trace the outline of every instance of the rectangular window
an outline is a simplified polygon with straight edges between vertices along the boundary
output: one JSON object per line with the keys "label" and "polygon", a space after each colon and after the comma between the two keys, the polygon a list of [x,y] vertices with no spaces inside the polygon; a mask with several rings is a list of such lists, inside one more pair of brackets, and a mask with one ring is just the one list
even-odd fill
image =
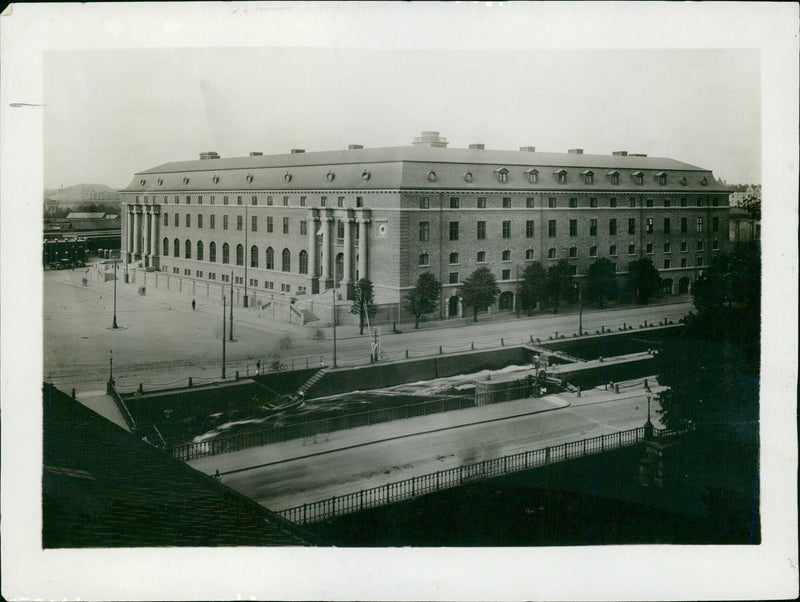
{"label": "rectangular window", "polygon": [[534,197],[526,197],[526,208],[534,208],[535,206],[535,201]]}
{"label": "rectangular window", "polygon": [[593,218],[594,219],[590,219],[590,225],[589,232],[590,236],[597,236],[598,220]]}
{"label": "rectangular window", "polygon": [[502,224],[502,238],[507,239],[511,237],[511,222],[509,221],[503,221]]}
{"label": "rectangular window", "polygon": [[590,247],[589,253],[590,257],[597,257],[597,247],[598,246],[594,245]]}
{"label": "rectangular window", "polygon": [[686,241],[682,241],[680,247],[681,252],[687,252],[687,243]]}
{"label": "rectangular window", "polygon": [[616,235],[617,233],[617,222],[616,218],[611,218],[609,221],[609,234],[612,235]]}
{"label": "rectangular window", "polygon": [[636,228],[636,222],[635,218],[629,218],[628,221],[628,234],[632,234],[631,235],[635,234]]}
{"label": "rectangular window", "polygon": [[613,197],[612,196],[609,200],[609,206],[612,208],[616,208],[617,206],[617,198]]}
{"label": "rectangular window", "polygon": [[283,196],[283,206],[288,206],[289,204],[289,196]]}
{"label": "rectangular window", "polygon": [[191,226],[191,216],[190,214],[186,214],[185,217],[185,225],[187,228]]}
{"label": "rectangular window", "polygon": [[449,283],[452,284],[458,284],[459,280],[459,273],[457,272],[450,272],[449,275]]}
{"label": "rectangular window", "polygon": [[671,222],[670,218],[664,218],[663,227],[664,233],[666,234],[670,234],[671,232]]}
{"label": "rectangular window", "polygon": [[224,205],[228,205],[229,203],[229,196],[225,195],[223,197],[223,203]]}
{"label": "rectangular window", "polygon": [[702,251],[704,248],[704,241],[701,239],[700,239],[696,241],[696,250],[698,251]]}
{"label": "rectangular window", "polygon": [[699,207],[703,207],[705,203],[705,201],[704,197],[698,197],[696,202],[696,206]]}
{"label": "rectangular window", "polygon": [[555,197],[549,197],[548,200],[548,207],[551,208],[556,208],[557,206],[557,198]]}
{"label": "rectangular window", "polygon": [[504,280],[510,280],[511,278],[511,270],[509,269],[504,269],[503,271],[502,269],[501,279]]}
{"label": "rectangular window", "polygon": [[459,263],[459,254],[455,252],[449,254],[449,264],[451,265],[455,265]]}
{"label": "rectangular window", "polygon": [[203,197],[202,195],[198,195],[198,204],[203,204]]}
{"label": "rectangular window", "polygon": [[427,197],[420,197],[419,200],[419,208],[422,209],[428,209],[429,207],[429,198]]}
{"label": "rectangular window", "polygon": [[306,206],[307,198],[306,196],[300,196],[300,205],[301,207],[305,207]]}
{"label": "rectangular window", "polygon": [[573,247],[575,246],[569,248],[569,257],[572,258],[576,258],[577,256],[577,247]]}
{"label": "rectangular window", "polygon": [[577,236],[577,219],[570,219],[569,222],[569,236],[573,237]]}
{"label": "rectangular window", "polygon": [[321,196],[320,199],[320,206],[322,207],[326,207],[327,203],[327,196]]}
{"label": "rectangular window", "polygon": [[356,199],[356,207],[358,208],[362,208],[363,206],[363,197],[361,196],[357,196]]}
{"label": "rectangular window", "polygon": [[635,244],[629,244],[628,247],[628,255],[635,255]]}
{"label": "rectangular window", "polygon": [[307,235],[307,220],[301,220],[300,223],[300,234],[303,235]]}
{"label": "rectangular window", "polygon": [[341,196],[340,195],[337,199],[337,207],[341,208],[344,207],[344,203],[345,197]]}
{"label": "rectangular window", "polygon": [[449,207],[452,209],[458,209],[459,207],[459,198],[457,197],[450,197],[449,202]]}
{"label": "rectangular window", "polygon": [[267,233],[272,233],[273,231],[273,217],[268,215],[267,220]]}
{"label": "rectangular window", "polygon": [[668,199],[664,199],[664,207],[667,208],[671,207],[671,199],[667,198]]}
{"label": "rectangular window", "polygon": [[535,228],[534,220],[526,220],[526,238],[534,238]]}
{"label": "rectangular window", "polygon": [[197,219],[197,226],[200,230],[201,229],[203,228],[203,216],[202,214],[198,214]]}
{"label": "rectangular window", "polygon": [[635,197],[629,197],[629,207],[631,208],[635,208],[636,206],[636,201]]}
{"label": "rectangular window", "polygon": [[683,268],[687,267],[687,262],[688,264],[687,258],[683,257],[680,261],[682,269]]}
{"label": "rectangular window", "polygon": [[251,196],[251,205],[257,205],[257,196],[253,195],[255,196]]}
{"label": "rectangular window", "polygon": [[236,226],[237,231],[241,231],[243,228],[243,216],[241,215],[237,215]]}
{"label": "rectangular window", "polygon": [[696,220],[696,229],[697,233],[702,233],[703,231],[703,217],[697,217]]}
{"label": "rectangular window", "polygon": [[213,215],[210,215],[210,221],[209,225],[210,229],[215,229],[215,215],[211,214]]}
{"label": "rectangular window", "polygon": [[227,215],[223,215],[223,230],[227,230],[228,228],[228,220],[229,216]]}
{"label": "rectangular window", "polygon": [[174,223],[175,227],[179,227],[179,215],[180,214],[176,213],[174,215]]}
{"label": "rectangular window", "polygon": [[210,204],[214,205],[215,203],[215,195],[211,195],[210,198]]}
{"label": "rectangular window", "polygon": [[477,240],[484,240],[486,237],[486,221],[477,221]]}
{"label": "rectangular window", "polygon": [[532,249],[527,249],[525,253],[525,259],[529,261],[535,260],[534,259],[534,250]]}
{"label": "rectangular window", "polygon": [[665,241],[663,247],[663,251],[666,255],[667,254],[671,253],[671,244],[669,241]]}
{"label": "rectangular window", "polygon": [[257,232],[258,228],[257,227],[257,216],[253,215],[255,216],[251,216],[251,231],[253,232]]}
{"label": "rectangular window", "polygon": [[556,220],[549,220],[548,223],[548,236],[551,237],[555,237],[556,235]]}
{"label": "rectangular window", "polygon": [[485,263],[486,261],[486,252],[484,251],[479,251],[478,250],[476,259],[477,263]]}
{"label": "rectangular window", "polygon": [[191,197],[187,195],[186,198],[186,204],[191,204]]}
{"label": "rectangular window", "polygon": [[449,240],[453,241],[458,240],[459,236],[459,222],[449,222]]}
{"label": "rectangular window", "polygon": [[653,207],[653,199],[647,199],[646,202],[646,207]]}
{"label": "rectangular window", "polygon": [[176,195],[174,197],[174,202],[175,204],[179,204],[179,197],[180,196]]}
{"label": "rectangular window", "polygon": [[666,269],[670,269],[671,265],[671,260],[667,258],[663,260],[663,268]]}
{"label": "rectangular window", "polygon": [[429,222],[425,221],[419,223],[419,241],[425,242],[429,240]]}
{"label": "rectangular window", "polygon": [[503,250],[502,255],[502,261],[506,261],[506,262],[511,260],[511,251],[509,250]]}
{"label": "rectangular window", "polygon": [[719,250],[719,243],[718,239],[714,239],[712,242],[712,250]]}
{"label": "rectangular window", "polygon": [[683,233],[687,233],[688,231],[688,218],[684,217],[682,217],[680,222],[680,232]]}
{"label": "rectangular window", "polygon": [[688,201],[687,203],[687,198],[683,197],[680,200],[680,206],[683,207],[687,207]]}
{"label": "rectangular window", "polygon": [[649,254],[653,254],[653,244],[652,242],[648,242],[647,244],[646,242],[646,253]]}
{"label": "rectangular window", "polygon": [[270,194],[268,197],[267,195],[267,206],[272,206],[273,204],[273,198]]}
{"label": "rectangular window", "polygon": [[505,209],[511,208],[511,198],[509,197],[503,197],[502,202],[502,207]]}
{"label": "rectangular window", "polygon": [[237,198],[237,205],[241,205],[243,204],[242,200],[242,196],[240,195],[238,195]]}
{"label": "rectangular window", "polygon": [[548,259],[555,259],[556,257],[556,249],[551,247],[551,248],[548,249]]}
{"label": "rectangular window", "polygon": [[289,218],[284,216],[283,221],[283,234],[289,234]]}
{"label": "rectangular window", "polygon": [[654,223],[654,219],[652,218],[646,218],[646,233],[653,233]]}
{"label": "rectangular window", "polygon": [[477,208],[486,208],[486,197],[478,197],[477,200]]}
{"label": "rectangular window", "polygon": [[577,198],[575,197],[571,197],[569,200],[569,207],[572,208],[577,208]]}
{"label": "rectangular window", "polygon": [[712,218],[712,231],[716,233],[719,229],[719,217],[715,216],[713,217]]}
{"label": "rectangular window", "polygon": [[168,226],[169,224],[169,214],[165,212],[164,215],[164,226]]}
{"label": "rectangular window", "polygon": [[421,266],[429,266],[429,256],[427,253],[423,253],[419,255],[418,260],[418,265]]}
{"label": "rectangular window", "polygon": [[590,200],[590,207],[592,208],[596,208],[598,205],[598,199],[595,197],[591,197]]}
{"label": "rectangular window", "polygon": [[702,267],[703,265],[703,256],[701,255],[696,255],[696,264],[694,264],[698,267]]}

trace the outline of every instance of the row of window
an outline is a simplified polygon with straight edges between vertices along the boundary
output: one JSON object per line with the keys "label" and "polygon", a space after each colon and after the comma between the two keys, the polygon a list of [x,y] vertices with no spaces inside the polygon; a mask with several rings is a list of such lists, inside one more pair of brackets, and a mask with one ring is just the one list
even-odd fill
{"label": "row of window", "polygon": [[[418,266],[423,267],[430,267],[430,256],[427,252],[418,255]],[[448,257],[448,265],[460,265],[460,254],[456,252],[451,252]],[[487,263],[487,252],[481,249],[476,255],[476,263]],[[512,261],[511,250],[506,249],[501,252],[501,261],[506,262]],[[531,261],[535,259],[534,249],[525,249],[525,261]],[[557,259],[557,248],[549,248],[547,254],[547,258],[552,260]],[[704,240],[696,240],[695,245],[695,251],[700,252],[705,250]],[[578,248],[574,246],[568,249],[568,257],[573,258],[578,258]],[[614,244],[609,246],[609,256],[614,257],[618,255],[618,245]],[[652,241],[645,244],[645,252],[649,255],[654,253],[654,247]],[[665,242],[663,246],[663,254],[672,254],[671,242]],[[636,255],[636,243],[630,243],[627,248],[628,255]],[[589,248],[589,257],[598,257],[598,247],[594,245]],[[688,244],[685,240],[680,243],[680,253],[688,253]],[[712,250],[719,251],[719,241],[715,239],[712,243]]]}
{"label": "row of window", "polygon": [[[210,280],[216,280],[218,275],[214,272],[209,272],[204,276],[204,270],[195,270],[194,277],[198,278],[202,278],[206,277]],[[274,281],[263,281],[263,288],[269,290],[274,290]],[[291,285],[284,283],[280,283],[280,290],[283,292],[291,292]],[[259,286],[259,279],[248,278],[249,286],[256,288]],[[230,276],[226,274],[221,274],[220,279],[224,282],[230,282]],[[243,284],[245,278],[236,276],[235,279],[235,284]],[[307,287],[301,286],[297,286],[297,293],[305,293]],[[191,269],[184,269],[183,274],[187,276],[192,276]],[[180,268],[172,267],[172,274],[180,274]],[[161,271],[167,271],[167,266],[163,266]]]}
{"label": "row of window", "polygon": [[[418,239],[422,242],[430,241],[430,222],[423,221],[418,223]],[[449,240],[454,241],[459,240],[460,234],[460,222],[453,221],[449,223]],[[501,235],[505,240],[512,237],[512,223],[509,219],[501,222]],[[476,221],[476,239],[481,240],[486,239],[486,221]],[[525,220],[525,238],[533,238],[535,233],[535,220]],[[588,235],[593,236],[598,236],[598,219],[589,219]],[[578,236],[578,219],[570,219],[569,224],[569,236],[574,237]],[[557,220],[548,220],[548,237],[557,237]],[[704,217],[697,217],[695,221],[695,229],[697,233],[704,233]],[[629,218],[626,231],[631,235],[636,233],[636,218]],[[612,217],[609,221],[609,235],[617,235],[617,219]],[[645,224],[645,233],[654,233],[654,218],[647,218]],[[671,233],[671,218],[663,218],[663,231],[666,235]],[[680,221],[680,233],[688,233],[688,218],[682,217]],[[712,232],[719,232],[719,217],[712,217]]]}
{"label": "row of window", "polygon": [[[553,170],[554,180],[560,184],[568,183],[569,171],[563,168]],[[502,167],[492,171],[499,183],[509,183],[509,169]],[[538,184],[540,172],[533,167],[524,171],[527,181],[532,184]],[[579,173],[584,184],[591,185],[595,183],[595,172],[591,170],[584,170]],[[637,185],[644,185],[645,174],[640,171],[634,171],[629,174],[633,182]],[[620,172],[612,169],[605,174],[611,184],[618,185],[620,181]],[[654,180],[664,187],[668,182],[668,176],[664,171],[654,173]],[[468,171],[463,174],[463,179],[467,182],[473,182],[473,173]],[[429,171],[427,177],[430,182],[434,182],[438,179],[435,171]],[[705,187],[708,183],[708,178],[704,176],[699,179],[699,183]],[[688,179],[684,176],[677,181],[685,187],[688,183]]]}
{"label": "row of window", "polygon": [[[267,216],[265,227],[267,233],[274,233],[274,220],[272,216]],[[282,230],[283,234],[290,234],[290,218],[285,216],[282,220]],[[250,229],[253,233],[258,231],[258,216],[253,215],[250,219]],[[236,215],[236,231],[242,231],[244,227],[244,218],[240,215]],[[299,234],[303,235],[307,234],[307,220],[300,220],[299,225]],[[209,214],[208,229],[216,229],[216,214]],[[204,214],[196,214],[196,226],[200,229],[204,228]],[[229,215],[222,215],[222,230],[229,230]],[[184,217],[184,225],[188,228],[192,227],[192,215],[187,213]],[[180,213],[174,213],[172,224],[175,228],[180,227]],[[165,212],[163,215],[163,226],[170,226],[170,214]]]}
{"label": "row of window", "polygon": [[[342,196],[338,196],[336,200],[336,207],[343,208],[346,204],[346,197]],[[319,207],[328,207],[328,196],[319,196]],[[265,199],[266,206],[275,206],[275,201],[272,195],[268,195]],[[307,206],[308,200],[308,196],[299,196],[299,206],[303,207]],[[282,198],[282,205],[287,207],[290,206],[291,197],[285,194]],[[363,197],[358,195],[355,199],[355,207],[359,208],[363,207]],[[255,206],[259,206],[259,200],[257,195],[250,196],[250,205]],[[204,195],[195,195],[194,202],[199,205],[204,204]],[[246,204],[242,195],[236,195],[236,205],[240,206]],[[208,195],[209,204],[213,205],[217,204],[217,195]],[[222,205],[230,205],[230,195],[222,195]],[[188,205],[192,204],[194,198],[190,195],[186,195],[184,203]],[[181,204],[181,195],[174,195],[173,200],[173,204]],[[162,203],[169,204],[169,195],[163,195]],[[149,203],[150,198],[149,194],[143,197],[145,203]],[[153,194],[152,199],[153,203],[158,202],[158,197]],[[136,195],[136,203],[140,202],[140,196]]]}
{"label": "row of window", "polygon": [[[194,258],[199,261],[217,262],[217,246],[215,242],[208,243],[208,259],[205,258],[205,250],[203,241],[198,241],[194,246],[190,240],[186,240],[183,246],[183,259],[193,259],[193,250],[195,251]],[[291,272],[291,251],[286,247],[281,254],[281,271]],[[265,252],[265,269],[271,270],[275,269],[275,254],[272,247],[268,247]],[[308,274],[308,254],[306,250],[301,250],[298,257],[299,263],[299,273]],[[253,244],[250,249],[250,259],[249,266],[253,268],[259,268],[259,248]],[[238,244],[235,250],[235,265],[244,266],[244,245]],[[230,247],[228,243],[222,244],[221,264],[230,264]],[[173,242],[172,247],[173,251],[172,256],[176,258],[181,258],[181,241],[176,238]],[[168,238],[164,238],[162,242],[162,256],[169,257],[170,243]]]}
{"label": "row of window", "polygon": [[[460,196],[450,196],[449,201],[449,209],[459,209],[462,205]],[[430,198],[425,196],[419,198],[419,209],[430,209]],[[487,197],[476,197],[476,208],[483,209],[487,207]],[[547,208],[558,208],[558,197],[547,197]],[[512,209],[512,197],[502,197],[502,209]],[[535,197],[525,197],[525,208],[536,208]],[[618,204],[617,197],[608,197],[608,207],[612,208],[625,206]],[[700,207],[706,206],[707,198],[701,196],[695,198],[695,206]],[[568,202],[568,208],[578,208],[578,197],[569,197]],[[627,198],[627,206],[631,208],[637,207],[637,197],[632,196]],[[599,207],[599,201],[597,197],[590,197],[588,207],[593,208]],[[679,200],[679,207],[689,207],[689,199],[682,196]],[[644,199],[643,206],[654,208],[654,199]],[[663,201],[663,207],[668,208],[672,207],[672,199],[666,197]],[[719,207],[719,198],[715,196],[710,199],[712,207]]]}

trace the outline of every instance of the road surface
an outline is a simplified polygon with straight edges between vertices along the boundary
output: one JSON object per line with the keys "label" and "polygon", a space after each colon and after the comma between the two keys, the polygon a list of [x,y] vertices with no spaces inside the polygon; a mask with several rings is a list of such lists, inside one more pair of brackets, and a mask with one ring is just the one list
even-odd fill
{"label": "road surface", "polygon": [[[584,391],[581,396],[565,394],[533,400],[521,400],[360,428],[190,461],[190,465],[209,474],[220,471],[222,482],[273,510],[280,510],[447,469],[507,455],[643,426],[647,417],[647,402],[641,378],[618,394],[601,388]],[[654,393],[662,389],[653,386],[655,377],[648,378]]]}

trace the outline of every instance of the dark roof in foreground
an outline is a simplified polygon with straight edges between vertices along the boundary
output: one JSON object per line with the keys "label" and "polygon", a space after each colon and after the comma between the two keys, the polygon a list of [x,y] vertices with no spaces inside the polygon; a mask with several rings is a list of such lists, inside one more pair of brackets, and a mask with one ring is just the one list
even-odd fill
{"label": "dark roof in foreground", "polygon": [[319,542],[309,533],[215,480],[137,439],[130,433],[95,413],[49,384],[45,384],[43,416],[43,516],[42,543],[44,548],[75,547],[200,546],[229,546],[312,545]]}

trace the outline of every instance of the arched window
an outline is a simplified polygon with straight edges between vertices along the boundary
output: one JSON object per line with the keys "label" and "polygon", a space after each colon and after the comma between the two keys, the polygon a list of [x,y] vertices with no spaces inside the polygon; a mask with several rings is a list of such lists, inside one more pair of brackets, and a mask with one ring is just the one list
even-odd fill
{"label": "arched window", "polygon": [[289,249],[285,248],[282,253],[282,271],[287,272],[291,271],[291,255]]}
{"label": "arched window", "polygon": [[253,245],[250,251],[250,267],[257,268],[258,266],[258,250],[257,246]]}
{"label": "arched window", "polygon": [[197,242],[196,254],[196,258],[198,261],[202,261],[204,255],[203,251],[204,251],[202,240]]}
{"label": "arched window", "polygon": [[215,242],[211,242],[209,246],[209,261],[212,262],[216,262],[216,246]]}
{"label": "arched window", "polygon": [[266,263],[265,267],[270,270],[274,269],[274,252],[271,246],[266,249]]}
{"label": "arched window", "polygon": [[302,274],[308,274],[308,254],[305,250],[301,250],[299,254],[299,272]]}
{"label": "arched window", "polygon": [[243,257],[244,251],[243,245],[239,244],[236,248],[236,265],[244,265],[244,261]]}
{"label": "arched window", "polygon": [[185,257],[186,259],[190,259],[192,255],[192,246],[190,240],[187,239],[185,242]]}
{"label": "arched window", "polygon": [[180,257],[180,241],[176,238],[174,241],[173,245],[173,249],[174,253],[173,254],[176,258]]}
{"label": "arched window", "polygon": [[429,256],[427,253],[423,253],[419,255],[418,261],[418,265],[421,266],[428,266],[429,264]]}
{"label": "arched window", "polygon": [[163,256],[168,256],[169,252],[169,243],[168,238],[165,237],[163,240],[163,253],[162,251]]}
{"label": "arched window", "polygon": [[227,265],[230,261],[229,254],[229,247],[228,243],[224,243],[223,245],[222,252],[222,263]]}

